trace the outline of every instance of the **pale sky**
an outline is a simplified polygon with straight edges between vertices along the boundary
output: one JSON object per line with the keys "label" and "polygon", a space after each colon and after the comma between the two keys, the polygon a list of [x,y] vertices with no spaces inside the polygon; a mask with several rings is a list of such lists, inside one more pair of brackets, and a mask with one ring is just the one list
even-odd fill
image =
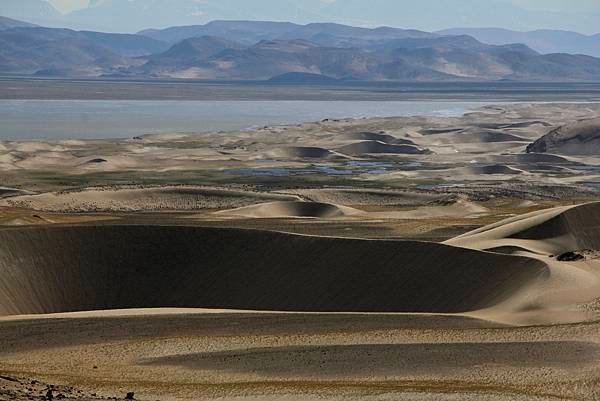
{"label": "pale sky", "polygon": [[577,10],[578,11],[596,11],[600,10],[600,0],[575,0],[571,1],[559,0],[512,0],[512,3],[519,6],[527,9],[556,11],[556,12]]}
{"label": "pale sky", "polygon": [[268,20],[300,23],[321,22],[334,22],[365,27],[388,26],[433,31],[458,27],[497,27],[523,31],[539,29],[559,29],[591,34],[600,33],[600,0],[46,0],[66,16],[59,19],[36,18],[30,10],[20,6],[22,0],[0,0],[0,16],[3,4],[12,4],[10,13],[4,15],[44,25],[116,32],[135,32],[148,28],[163,28],[168,26],[202,24],[216,19],[239,20]]}
{"label": "pale sky", "polygon": [[[600,0],[573,0],[569,1],[563,0],[505,0],[511,2],[516,5],[526,9],[535,10],[544,10],[560,12],[561,11],[600,11]],[[65,13],[71,11],[84,8],[89,6],[90,0],[47,0],[51,3],[60,11]],[[324,2],[334,2],[337,0],[321,0]],[[175,4],[178,0],[164,0],[173,2]]]}
{"label": "pale sky", "polygon": [[64,13],[83,8],[87,7],[89,3],[89,0],[49,0],[54,6],[56,8],[60,11]]}

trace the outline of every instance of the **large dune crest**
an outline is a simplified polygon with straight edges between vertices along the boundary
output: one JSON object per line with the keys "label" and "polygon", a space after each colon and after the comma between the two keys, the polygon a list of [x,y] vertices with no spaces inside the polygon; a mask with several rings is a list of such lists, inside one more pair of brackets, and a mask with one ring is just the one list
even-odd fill
{"label": "large dune crest", "polygon": [[536,282],[503,304],[482,312],[479,316],[494,320],[516,322],[525,324],[555,322],[570,322],[588,319],[586,311],[588,305],[595,305],[600,297],[600,262],[598,258],[600,247],[600,203],[595,202],[576,206],[568,206],[539,211],[508,219],[449,240],[446,244],[487,251],[524,256],[535,259],[547,265],[550,273],[545,279]]}
{"label": "large dune crest", "polygon": [[[309,312],[467,313],[490,320],[513,324],[581,321],[588,318],[579,305],[592,304],[600,295],[600,202],[544,210],[510,218],[449,240],[445,244],[412,241],[366,240],[296,235],[274,232],[180,226],[157,226],[114,224],[95,226],[12,227],[0,230],[0,315],[40,314],[96,310],[164,307]],[[251,219],[260,218],[295,218],[332,219],[356,216],[362,218],[364,212],[337,204],[301,201],[276,201],[245,206],[217,213],[224,217]],[[430,216],[435,212],[435,206],[418,211]],[[576,255],[571,262],[563,255]],[[418,214],[404,217],[419,218]]]}
{"label": "large dune crest", "polygon": [[492,225],[481,228],[448,241],[449,244],[477,249],[490,249],[500,246],[516,246],[537,253],[556,255],[569,251],[592,250],[600,249],[600,203],[590,203],[577,206],[567,206],[538,211],[507,219]]}

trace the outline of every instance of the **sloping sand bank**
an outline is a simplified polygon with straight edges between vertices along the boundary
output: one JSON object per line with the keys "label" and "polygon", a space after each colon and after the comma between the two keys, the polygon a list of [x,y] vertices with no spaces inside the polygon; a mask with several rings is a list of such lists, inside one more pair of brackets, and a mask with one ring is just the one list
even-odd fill
{"label": "sloping sand bank", "polygon": [[280,201],[248,206],[240,208],[218,212],[216,213],[223,216],[233,216],[255,218],[286,218],[290,217],[303,218],[330,218],[357,215],[361,214],[361,211],[348,207],[333,204],[313,202],[306,202]]}
{"label": "sloping sand bank", "polygon": [[505,220],[460,236],[446,242],[447,244],[474,249],[524,256],[536,259],[548,265],[550,273],[547,279],[538,281],[503,304],[482,312],[479,316],[498,321],[527,324],[550,322],[571,322],[585,319],[582,314],[586,310],[592,309],[598,312],[596,305],[600,295],[600,203],[590,203],[578,206],[562,207],[531,213]]}
{"label": "sloping sand bank", "polygon": [[271,232],[183,227],[141,226],[116,226],[5,229],[0,231],[0,315],[45,313],[126,308],[185,307],[256,310],[352,312],[411,312],[452,313],[472,311],[498,304],[528,284],[548,274],[547,266],[542,262],[528,258],[469,250],[440,244],[409,241],[375,241],[299,236]]}
{"label": "sloping sand bank", "polygon": [[498,222],[447,241],[448,244],[478,249],[491,249],[501,246],[513,246],[536,253],[551,255],[558,255],[565,252],[589,249],[593,250],[600,249],[600,203],[589,203],[585,205],[561,207],[529,213]]}
{"label": "sloping sand bank", "polygon": [[227,189],[214,187],[188,186],[166,186],[162,187],[116,187],[112,188],[94,187],[78,191],[74,191],[18,196],[0,201],[0,206],[13,206],[53,212],[70,212],[74,213],[89,212],[141,211],[192,210],[242,207],[259,202],[285,200],[290,201],[297,200],[297,197],[277,194]]}

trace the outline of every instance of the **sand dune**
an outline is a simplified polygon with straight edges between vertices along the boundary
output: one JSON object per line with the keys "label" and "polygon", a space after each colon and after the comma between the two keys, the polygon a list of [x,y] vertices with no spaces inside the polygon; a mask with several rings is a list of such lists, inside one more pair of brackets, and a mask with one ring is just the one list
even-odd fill
{"label": "sand dune", "polygon": [[[599,115],[599,105],[501,105],[458,117],[414,117],[335,120],[224,133],[150,135],[129,140],[1,142],[0,161],[4,186],[49,193],[36,195],[9,188],[0,189],[0,226],[0,255],[0,399],[42,399],[50,384],[69,399],[101,400],[122,398],[131,390],[139,400],[336,400],[359,399],[370,400],[598,400],[600,291],[600,207],[598,203],[544,210],[504,220],[442,243],[338,238],[424,238],[441,241],[521,211],[596,199],[600,162],[591,156],[525,153],[525,137],[529,143],[554,128]],[[173,186],[174,182],[217,184],[210,186]],[[240,171],[270,172],[274,175],[240,175]],[[123,181],[149,185],[120,186]],[[57,211],[52,213],[9,206]]]}
{"label": "sand dune", "polygon": [[420,154],[427,154],[431,152],[412,145],[395,145],[377,141],[364,141],[343,146],[337,149],[341,153],[351,155],[374,154],[407,154],[411,155]]}
{"label": "sand dune", "polygon": [[[37,394],[50,382],[69,399],[95,400],[122,399],[127,391],[135,391],[135,398],[141,400],[209,400],[230,401],[249,400],[340,401],[344,400],[393,401],[522,401],[593,400],[597,398],[598,323],[514,328],[462,317],[445,315],[249,313],[220,312],[210,313],[180,311],[164,315],[143,313],[119,316],[105,312],[88,313],[83,316],[65,315],[5,320],[0,326],[0,335],[5,345],[0,351],[0,368],[5,376],[19,378],[21,383],[0,379],[1,389],[22,389],[22,399],[26,401],[29,387]],[[37,376],[38,372],[48,372],[46,380]]]}
{"label": "sand dune", "polygon": [[298,311],[431,312],[465,312],[492,306],[508,298],[522,287],[548,273],[546,265],[534,259],[475,251],[440,244],[405,241],[375,241],[299,236],[270,232],[184,227],[150,226],[86,226],[78,227],[0,229],[0,315],[43,313],[111,309],[166,307],[197,307],[225,309]]}
{"label": "sand dune", "polygon": [[466,174],[477,175],[481,174],[488,175],[497,175],[501,174],[506,175],[512,175],[521,174],[522,171],[512,167],[500,164],[494,164],[496,165],[475,166],[467,167],[461,170]]}
{"label": "sand dune", "polygon": [[318,147],[287,147],[283,148],[279,148],[272,151],[268,152],[268,157],[285,158],[307,158],[324,159],[336,156],[336,154],[326,149]]}
{"label": "sand dune", "polygon": [[[594,304],[600,297],[600,262],[597,257],[600,246],[600,203],[591,203],[579,206],[554,208],[511,218],[477,230],[447,241],[446,244],[462,247],[530,257],[547,264],[550,274],[543,279],[539,280],[502,305],[481,312],[479,316],[500,321],[504,320],[513,323],[529,324],[555,322],[573,322],[591,318],[586,307],[581,306]],[[576,259],[565,259],[561,255],[577,255]]]}
{"label": "sand dune", "polygon": [[82,164],[88,165],[99,164],[103,163],[107,163],[109,162],[105,159],[101,158],[96,158],[88,160]]}
{"label": "sand dune", "polygon": [[0,206],[13,206],[30,208],[36,210],[58,212],[143,211],[164,210],[189,210],[212,209],[240,207],[266,201],[283,200],[298,200],[296,196],[246,191],[238,191],[218,188],[185,186],[167,186],[158,188],[119,187],[111,188],[90,188],[80,191],[63,192],[21,196],[14,197],[0,201]]}
{"label": "sand dune", "polygon": [[439,194],[424,191],[412,190],[404,190],[354,189],[321,188],[323,189],[307,189],[289,190],[282,192],[299,196],[312,202],[331,203],[345,205],[356,205],[413,206],[419,206],[430,203],[450,203],[455,200],[455,195]]}
{"label": "sand dune", "polygon": [[0,187],[0,199],[5,198],[18,196],[25,195],[29,195],[33,194],[32,192],[15,188]]}
{"label": "sand dune", "polygon": [[521,154],[507,154],[494,157],[499,160],[511,160],[517,163],[531,164],[538,163],[557,164],[561,165],[568,164],[573,164],[573,161],[563,157],[556,155],[547,154],[539,153],[525,153]]}
{"label": "sand dune", "polygon": [[370,213],[370,216],[375,217],[417,220],[421,220],[445,218],[471,218],[480,217],[489,214],[490,210],[485,207],[464,199],[458,199],[455,201],[443,206],[438,205],[417,207],[416,209],[412,210],[395,211],[379,213]]}
{"label": "sand dune", "polygon": [[426,129],[421,129],[419,132],[424,135],[434,135],[452,133],[463,131],[463,128],[424,128]]}
{"label": "sand dune", "polygon": [[217,214],[224,216],[232,216],[252,218],[288,218],[292,217],[299,218],[331,218],[345,216],[360,215],[362,211],[348,207],[325,203],[292,201],[279,201],[254,205],[228,210],[217,212]]}
{"label": "sand dune", "polygon": [[406,139],[400,139],[388,134],[383,133],[365,132],[358,132],[354,133],[345,133],[336,137],[336,139],[350,140],[355,141],[376,141],[388,144],[393,144],[416,145],[413,141]]}
{"label": "sand dune", "polygon": [[600,118],[594,118],[560,126],[528,146],[527,151],[531,153],[553,153],[567,155],[598,155],[600,152]]}
{"label": "sand dune", "polygon": [[[142,364],[153,366],[180,366],[192,369],[259,374],[264,377],[279,377],[283,375],[296,378],[309,378],[324,365],[328,368],[320,373],[331,380],[348,378],[348,376],[361,378],[374,376],[396,375],[408,372],[415,376],[437,374],[441,375],[464,370],[468,370],[480,365],[491,364],[504,367],[540,363],[540,354],[544,355],[546,364],[554,366],[585,367],[593,365],[600,356],[600,345],[592,343],[550,341],[536,344],[534,348],[530,342],[481,343],[477,344],[463,343],[446,344],[442,343],[412,344],[360,344],[325,346],[272,347],[267,351],[262,348],[258,348],[221,352],[194,353],[146,359]],[[348,367],[348,360],[361,360],[361,362]],[[441,353],[447,358],[439,358]],[[290,365],[290,360],[298,362]]]}
{"label": "sand dune", "polygon": [[497,128],[527,128],[536,125],[540,125],[546,127],[552,126],[551,125],[551,124],[545,121],[539,120],[533,120],[535,121],[516,122],[518,123],[502,124],[498,125]]}
{"label": "sand dune", "polygon": [[489,249],[490,245],[513,245],[536,252],[541,252],[556,255],[564,252],[588,249],[600,249],[600,203],[590,203],[582,205],[562,207],[539,211],[511,218],[463,235],[449,241],[449,244],[472,247],[480,249]]}
{"label": "sand dune", "polygon": [[453,132],[445,134],[441,137],[435,139],[442,143],[481,143],[514,142],[529,142],[528,139],[507,132],[489,131],[483,131],[479,132]]}

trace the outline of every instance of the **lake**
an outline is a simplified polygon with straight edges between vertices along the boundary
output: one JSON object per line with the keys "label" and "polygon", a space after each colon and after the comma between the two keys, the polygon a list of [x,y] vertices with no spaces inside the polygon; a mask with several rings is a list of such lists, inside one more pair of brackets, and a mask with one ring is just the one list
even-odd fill
{"label": "lake", "polygon": [[600,102],[600,83],[450,82],[411,83],[387,82],[355,82],[329,86],[274,85],[263,82],[209,82],[190,80],[122,80],[100,79],[42,79],[11,77],[0,77],[0,139],[124,138],[151,133],[224,131],[245,129],[259,126],[288,124],[329,119],[388,116],[429,115],[454,116],[485,105],[512,102]]}
{"label": "lake", "polygon": [[469,110],[475,109],[490,102],[439,101],[294,101],[235,101],[231,100],[217,101],[121,100],[0,100],[0,139],[82,139],[123,138],[152,133],[225,131],[247,129],[259,126],[290,124],[327,119],[421,115],[458,116]]}

